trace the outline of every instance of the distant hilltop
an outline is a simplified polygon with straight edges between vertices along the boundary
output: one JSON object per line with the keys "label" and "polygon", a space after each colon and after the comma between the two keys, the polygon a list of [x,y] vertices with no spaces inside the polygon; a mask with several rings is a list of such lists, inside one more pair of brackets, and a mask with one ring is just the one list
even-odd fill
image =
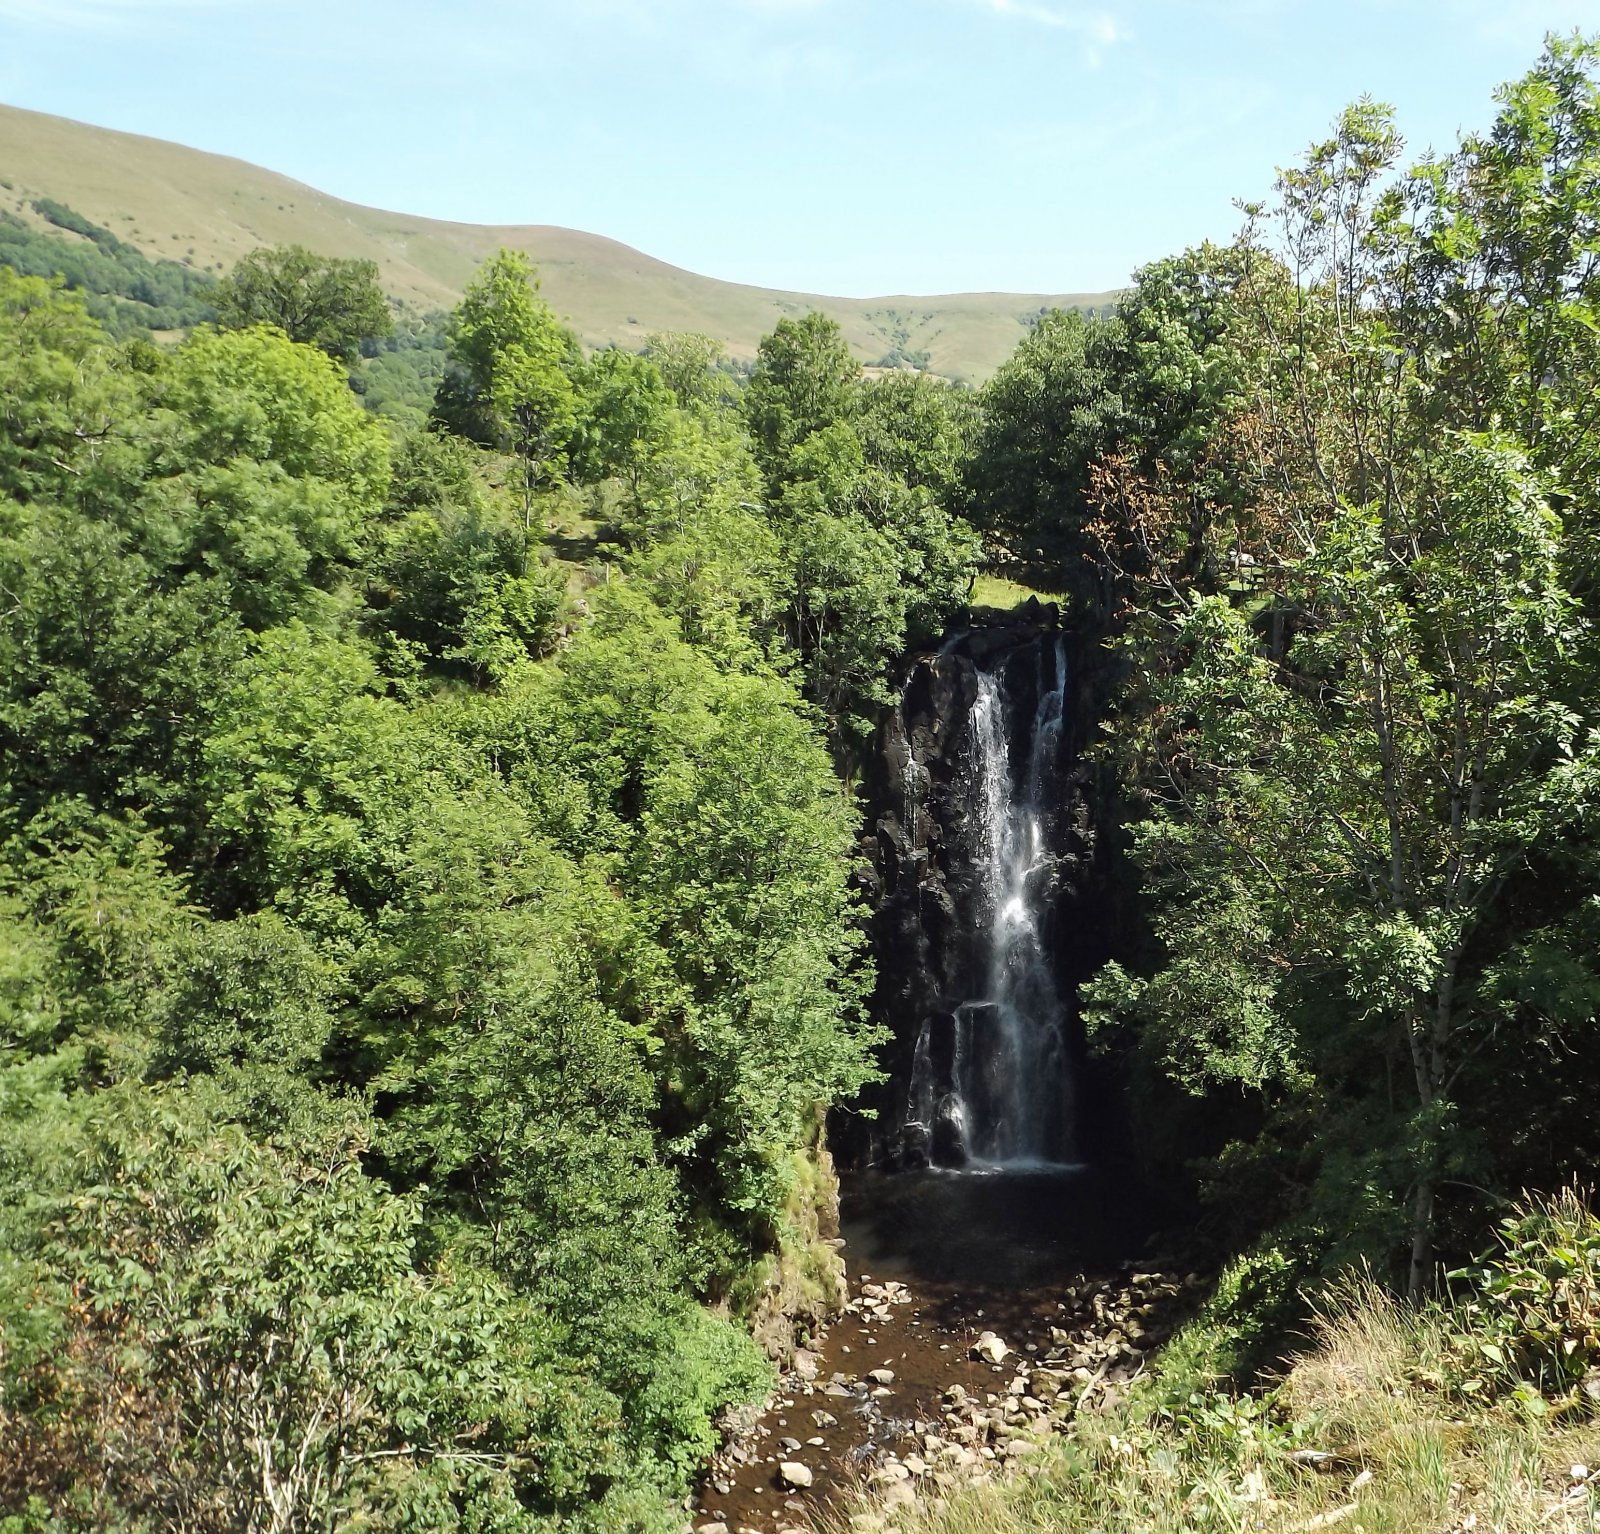
{"label": "distant hilltop", "polygon": [[760,288],[704,277],[669,265],[603,236],[547,225],[494,226],[445,222],[354,205],[240,160],[12,107],[0,106],[0,208],[33,221],[32,201],[43,197],[64,203],[144,252],[222,274],[247,252],[263,245],[299,243],[325,255],[376,260],[389,293],[424,310],[454,306],[476,266],[503,245],[525,251],[538,265],[547,299],[587,344],[637,346],[653,331],[697,331],[719,339],[734,357],[753,358],[758,341],[783,317],[816,309],[836,319],[860,361],[869,366],[915,365],[954,379],[979,383],[999,366],[1041,311],[1056,307],[1095,310],[1110,306],[1115,294],[966,294],[848,299]]}

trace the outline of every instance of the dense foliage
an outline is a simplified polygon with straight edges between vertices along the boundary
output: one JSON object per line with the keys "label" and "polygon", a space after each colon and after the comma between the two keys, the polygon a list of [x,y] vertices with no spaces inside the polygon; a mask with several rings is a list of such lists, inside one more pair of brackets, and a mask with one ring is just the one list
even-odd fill
{"label": "dense foliage", "polygon": [[[731,374],[698,338],[656,338],[649,357],[583,351],[543,307],[520,257],[491,261],[451,322],[431,429],[385,424],[351,388],[357,349],[384,356],[370,277],[289,250],[247,261],[217,299],[227,329],[198,328],[171,350],[114,339],[63,286],[0,268],[0,1165],[0,1507],[31,1529],[666,1526],[723,1404],[760,1393],[770,1375],[744,1324],[773,1258],[826,1274],[798,1245],[820,1117],[873,1073],[861,918],[851,888],[855,812],[827,747],[845,748],[911,623],[935,626],[964,593],[973,542],[917,468],[948,428],[941,395],[899,400],[840,367],[830,409],[794,436],[782,495],[766,493]],[[895,562],[831,580],[903,580],[888,613],[861,597],[820,623],[817,522]]]}
{"label": "dense foliage", "polygon": [[[1211,1186],[1235,1240],[1270,1226],[1295,1266],[1406,1257],[1413,1295],[1434,1283],[1436,1242],[1469,1243],[1492,1211],[1484,1192],[1553,1183],[1594,1163],[1594,814],[1600,700],[1594,647],[1600,303],[1600,49],[1579,39],[1551,41],[1534,71],[1502,92],[1493,128],[1408,169],[1386,108],[1361,102],[1291,171],[1234,244],[1146,268],[1112,326],[1043,329],[991,389],[986,471],[1044,487],[1052,545],[1084,555],[1078,586],[1107,612],[1129,670],[1111,748],[1140,807],[1132,832],[1152,933],[1148,950],[1105,972],[1092,989],[1101,1044],[1233,1119]],[[1041,457],[1034,429],[1044,397],[1066,413],[1070,449]]]}
{"label": "dense foliage", "polygon": [[393,318],[379,282],[379,269],[375,261],[321,257],[301,246],[259,248],[246,254],[215,290],[214,302],[219,322],[233,329],[261,325],[278,328],[292,340],[313,345],[339,361],[352,362],[365,346],[393,333]]}
{"label": "dense foliage", "polygon": [[[1177,1150],[1211,1155],[1198,1181],[1259,1327],[1307,1270],[1368,1259],[1420,1297],[1490,1224],[1488,1197],[1595,1163],[1597,649],[1600,411],[1600,45],[1566,39],[1502,94],[1492,130],[1408,169],[1386,108],[1353,106],[1231,243],[1148,265],[1110,315],[1048,314],[978,396],[910,371],[867,378],[827,318],[784,319],[744,380],[705,336],[585,354],[513,251],[488,261],[450,317],[397,314],[369,267],[284,249],[251,256],[219,287],[42,202],[59,236],[0,215],[0,1526],[10,1530],[665,1527],[724,1407],[770,1379],[746,1325],[773,1262],[795,1262],[821,1117],[874,1075],[850,782],[899,656],[963,609],[979,558],[1060,593],[1121,658],[1102,766],[1120,779],[1144,927],[1086,989],[1092,1035]],[[1595,1350],[1556,1324],[1575,1294],[1593,1311],[1593,1223],[1570,1201],[1510,1226],[1471,1323],[1507,1366],[1476,1389],[1580,1388]]]}
{"label": "dense foliage", "polygon": [[116,338],[182,329],[212,320],[215,277],[186,263],[148,257],[136,247],[52,199],[38,199],[33,210],[59,233],[43,230],[8,211],[0,211],[0,263],[20,275],[63,279],[68,286],[82,294],[88,311]]}

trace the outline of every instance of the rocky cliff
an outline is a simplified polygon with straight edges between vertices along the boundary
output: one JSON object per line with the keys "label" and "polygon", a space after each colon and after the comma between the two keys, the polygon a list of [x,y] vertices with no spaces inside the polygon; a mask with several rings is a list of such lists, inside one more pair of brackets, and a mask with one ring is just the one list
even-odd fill
{"label": "rocky cliff", "polygon": [[999,620],[949,634],[938,648],[910,656],[899,705],[884,715],[865,774],[866,818],[863,840],[878,978],[874,1013],[894,1034],[883,1059],[891,1079],[861,1101],[877,1115],[841,1114],[832,1136],[838,1153],[851,1164],[912,1165],[947,1159],[931,1141],[939,1125],[919,1123],[907,1111],[917,1040],[933,1055],[931,1070],[949,1075],[956,1010],[984,991],[982,945],[975,940],[985,921],[981,859],[975,855],[983,815],[973,720],[982,675],[1003,678],[1008,713],[1019,721],[1037,715],[1041,688],[1059,686],[1055,667],[1066,662],[1060,748],[1052,754],[1047,781],[1035,787],[1042,849],[1030,888],[1066,1014],[1064,1024],[1074,1072],[1084,1067],[1074,988],[1111,953],[1120,905],[1113,825],[1102,811],[1085,751],[1097,731],[1107,690],[1106,657],[1099,644],[1062,629],[1056,609],[1032,602]]}

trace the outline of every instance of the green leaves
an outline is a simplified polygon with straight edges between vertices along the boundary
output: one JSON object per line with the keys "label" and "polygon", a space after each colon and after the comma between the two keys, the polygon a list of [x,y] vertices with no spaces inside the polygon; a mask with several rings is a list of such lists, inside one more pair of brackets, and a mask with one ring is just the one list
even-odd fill
{"label": "green leaves", "polygon": [[389,305],[380,286],[377,262],[317,256],[302,246],[294,245],[254,250],[244,255],[212,294],[220,322],[228,328],[275,327],[293,341],[311,346],[348,365],[358,359],[364,343],[390,335],[394,327]]}
{"label": "green leaves", "polygon": [[[848,421],[829,422],[799,466],[812,488],[784,515],[768,514],[750,447],[702,349],[674,352],[675,399],[652,363],[611,352],[586,363],[533,291],[525,261],[506,256],[484,270],[459,314],[437,415],[489,451],[436,432],[391,443],[326,355],[265,326],[199,333],[173,351],[118,352],[60,292],[0,276],[0,750],[0,1456],[60,1529],[227,1522],[230,1527],[666,1528],[723,1404],[771,1385],[751,1340],[701,1304],[729,1297],[785,1235],[821,1112],[873,1074],[849,802],[830,769],[821,719],[788,679],[798,522],[839,523],[848,569],[809,567],[809,599],[848,619],[852,698],[873,693],[912,603],[929,623],[958,594],[969,549],[930,491],[869,462]],[[544,546],[533,517],[536,482],[568,449],[625,514],[628,564],[601,587]],[[912,461],[921,397],[876,427],[874,454]],[[506,493],[503,448],[521,456],[521,508]]]}
{"label": "green leaves", "polygon": [[262,328],[242,331],[198,334],[179,351],[164,384],[162,400],[175,417],[172,437],[162,444],[162,467],[180,472],[198,464],[222,464],[240,457],[274,463],[293,479],[322,481],[346,497],[353,516],[370,515],[383,501],[390,475],[386,433],[352,396],[339,369],[312,350]]}
{"label": "green leaves", "polygon": [[851,411],[853,391],[860,378],[860,368],[850,353],[838,323],[813,310],[799,320],[783,319],[760,344],[757,362],[743,401],[758,461],[767,480],[770,496],[776,501],[791,475],[790,456],[807,437],[845,419]]}
{"label": "green leaves", "polygon": [[[1127,650],[1135,679],[1116,731],[1122,760],[1150,809],[1135,835],[1160,947],[1141,971],[1111,970],[1095,986],[1102,1036],[1139,1050],[1190,1091],[1247,1083],[1285,1124],[1316,1125],[1310,1153],[1324,1167],[1307,1216],[1331,1232],[1351,1227],[1349,1187],[1393,1214],[1361,1223],[1387,1243],[1407,1210],[1413,1295],[1428,1286],[1436,1190],[1446,1178],[1480,1181],[1508,1143],[1499,1126],[1511,1081],[1534,1120],[1569,1095],[1554,1063],[1588,993],[1583,920],[1564,914],[1587,895],[1588,733],[1600,704],[1590,667],[1593,539],[1585,490],[1592,445],[1564,401],[1595,389],[1597,356],[1568,307],[1590,307],[1592,239],[1577,211],[1600,163],[1592,48],[1553,44],[1529,78],[1510,90],[1495,134],[1404,176],[1389,110],[1362,101],[1280,183],[1273,244],[1254,217],[1235,250],[1145,274],[1122,316],[1139,363],[1123,390],[1165,434],[1169,460],[1126,451],[1101,469],[1094,541],[1127,598]],[[1221,441],[1202,446],[1188,428],[1210,422]],[[1286,1142],[1301,1181],[1316,1174]]]}
{"label": "green leaves", "polygon": [[[75,1274],[80,1300],[46,1290],[68,1351],[32,1408],[19,1448],[38,1452],[53,1429],[64,1469],[85,1469],[80,1509],[86,1526],[138,1514],[191,1517],[221,1502],[248,1528],[269,1527],[274,1517],[324,1521],[360,1514],[388,1526],[441,1527],[463,1514],[496,1521],[586,1493],[587,1470],[606,1455],[609,1409],[559,1357],[544,1319],[470,1266],[428,1278],[416,1272],[419,1210],[360,1173],[358,1140],[330,1145],[320,1160],[303,1160],[212,1124],[202,1095],[104,1097],[94,1129],[80,1130],[84,1180],[58,1189],[22,1234],[22,1252],[45,1271]],[[0,1308],[0,1336],[13,1343],[18,1314]]]}
{"label": "green leaves", "polygon": [[577,395],[569,371],[576,359],[576,343],[538,294],[532,265],[522,253],[504,249],[475,276],[452,319],[448,369],[435,399],[434,418],[447,428],[482,445],[513,449],[524,459],[529,484],[534,484],[545,463],[563,453],[577,421]]}

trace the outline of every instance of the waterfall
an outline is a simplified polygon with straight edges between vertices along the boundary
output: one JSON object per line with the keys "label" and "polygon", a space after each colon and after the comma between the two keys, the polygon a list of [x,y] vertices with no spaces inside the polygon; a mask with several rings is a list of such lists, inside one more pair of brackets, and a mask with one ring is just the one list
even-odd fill
{"label": "waterfall", "polygon": [[967,721],[969,815],[965,842],[978,889],[973,932],[971,973],[979,992],[955,1003],[947,1042],[937,1037],[935,1021],[924,1021],[915,1045],[906,1111],[906,1123],[921,1130],[931,1161],[945,1165],[1027,1166],[1060,1163],[1072,1154],[1070,1088],[1063,1005],[1049,949],[1048,918],[1056,884],[1057,855],[1050,844],[1067,681],[1065,640],[1058,636],[1053,644],[1035,646],[1031,714],[1012,703],[1005,664],[977,671],[977,694]]}

